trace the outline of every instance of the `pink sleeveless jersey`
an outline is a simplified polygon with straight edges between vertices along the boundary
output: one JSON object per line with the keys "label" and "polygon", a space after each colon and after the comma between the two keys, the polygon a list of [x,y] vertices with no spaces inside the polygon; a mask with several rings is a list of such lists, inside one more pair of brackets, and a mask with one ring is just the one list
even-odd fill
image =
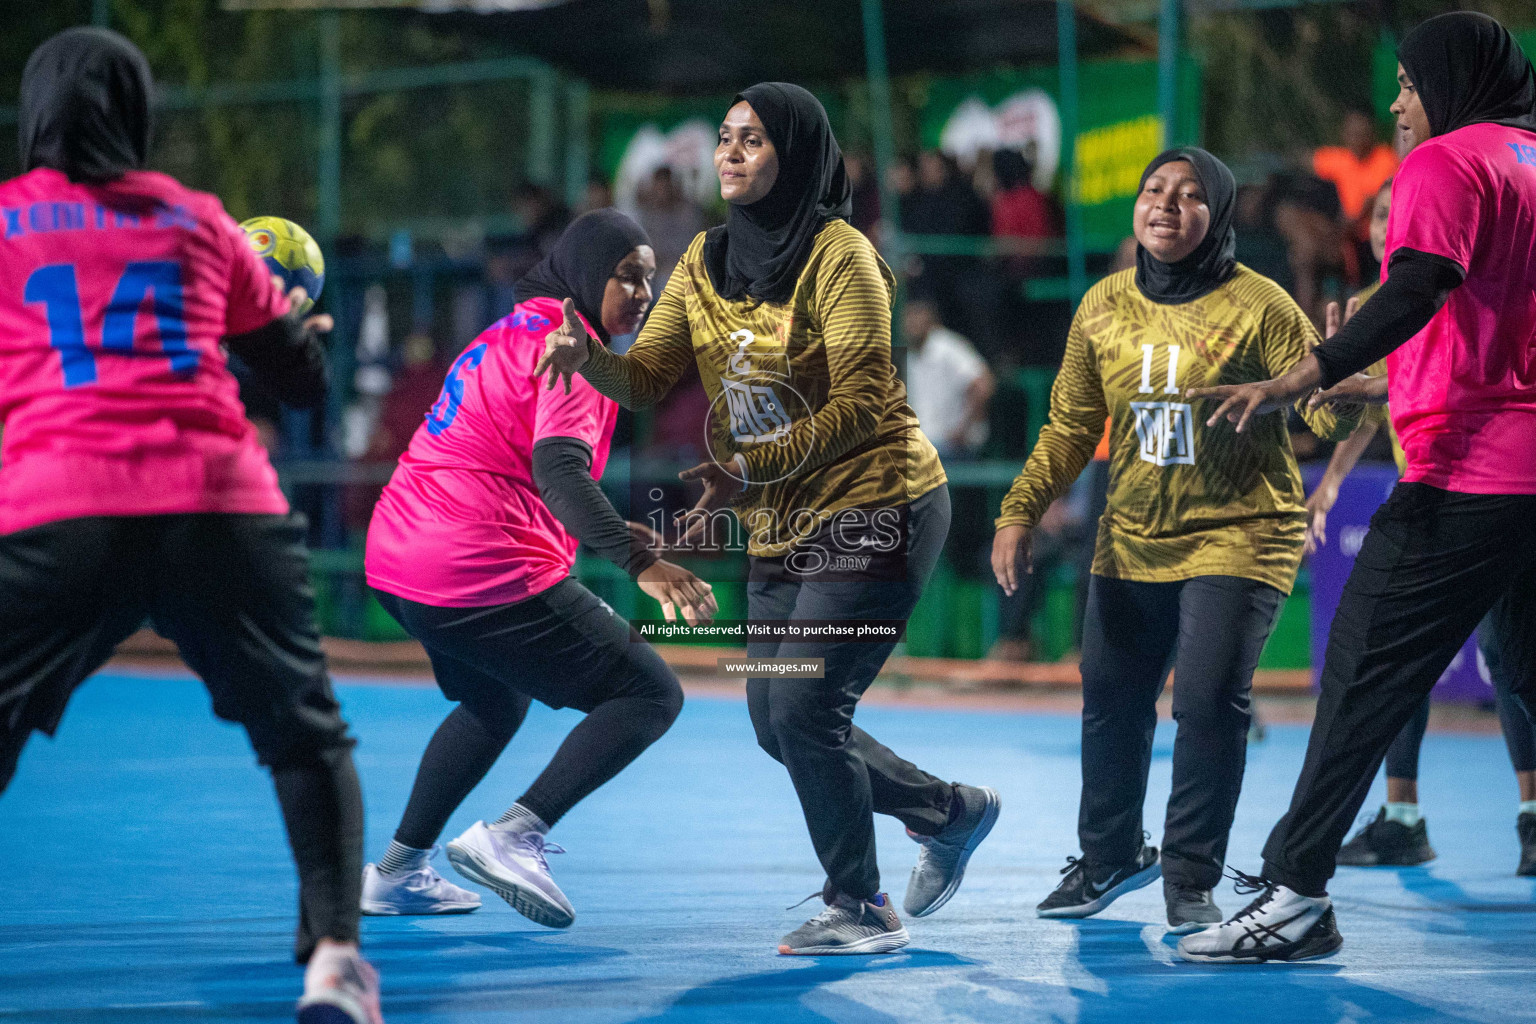
{"label": "pink sleeveless jersey", "polygon": [[0,510],[0,534],[73,517],[201,512],[285,513],[288,508],[268,459],[245,413],[220,344],[223,336],[256,330],[287,311],[287,302],[216,197],[192,191],[160,173],[133,172],[105,185],[74,184],[54,169],[38,169],[0,184]]}
{"label": "pink sleeveless jersey", "polygon": [[561,386],[549,391],[532,374],[547,335],[561,322],[561,302],[540,297],[517,305],[512,313],[483,332],[453,363],[439,398],[417,430],[375,508],[366,543],[366,578],[373,587],[411,601],[441,607],[489,606],[524,600],[552,586],[570,574],[578,546],[542,501],[531,472],[534,443],[545,437],[576,437],[592,449],[592,477],[602,477],[619,408],[577,375],[567,396]]}

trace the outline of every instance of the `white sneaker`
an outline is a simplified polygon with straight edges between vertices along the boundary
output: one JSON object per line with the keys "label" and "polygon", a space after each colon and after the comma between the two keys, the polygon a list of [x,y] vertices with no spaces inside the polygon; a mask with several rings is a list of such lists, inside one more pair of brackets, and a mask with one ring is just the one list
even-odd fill
{"label": "white sneaker", "polygon": [[384,1024],[380,1007],[379,981],[377,972],[356,950],[327,945],[316,950],[306,969],[304,994],[296,1005],[296,1024]]}
{"label": "white sneaker", "polygon": [[1261,894],[1245,908],[1226,921],[1181,938],[1176,952],[1187,961],[1214,963],[1253,963],[1312,960],[1330,956],[1342,946],[1342,938],[1337,930],[1330,899],[1304,896],[1284,886],[1269,885],[1250,878],[1241,878],[1240,884],[1263,884]]}
{"label": "white sneaker", "polygon": [[381,916],[458,914],[468,913],[481,908],[481,899],[477,894],[448,882],[427,863],[440,849],[434,846],[419,868],[390,875],[383,875],[375,864],[369,863],[364,868],[360,909],[363,914]]}
{"label": "white sneaker", "polygon": [[512,831],[480,821],[446,846],[448,860],[462,876],[497,893],[517,911],[536,923],[554,928],[567,928],[574,922],[574,908],[550,876],[545,854],[566,852],[559,845],[546,843],[543,835],[537,832]]}

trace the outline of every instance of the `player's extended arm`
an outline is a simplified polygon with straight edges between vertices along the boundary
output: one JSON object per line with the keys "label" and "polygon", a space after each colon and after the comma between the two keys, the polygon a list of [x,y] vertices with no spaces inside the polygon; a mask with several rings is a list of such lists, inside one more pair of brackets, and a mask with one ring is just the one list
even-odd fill
{"label": "player's extended arm", "polygon": [[1188,397],[1217,399],[1220,403],[1206,422],[1212,426],[1222,417],[1234,423],[1240,433],[1250,418],[1296,402],[1317,387],[1329,388],[1390,354],[1426,326],[1464,276],[1460,267],[1444,258],[1402,247],[1393,254],[1387,279],[1373,297],[1338,334],[1326,341],[1282,377],[1259,383],[1192,389]]}
{"label": "player's extended arm", "polygon": [[594,553],[620,567],[634,578],[657,561],[659,556],[650,548],[636,542],[632,532],[591,475],[591,449],[581,439],[555,436],[543,438],[535,443],[532,455],[532,472],[541,497],[561,525]]}

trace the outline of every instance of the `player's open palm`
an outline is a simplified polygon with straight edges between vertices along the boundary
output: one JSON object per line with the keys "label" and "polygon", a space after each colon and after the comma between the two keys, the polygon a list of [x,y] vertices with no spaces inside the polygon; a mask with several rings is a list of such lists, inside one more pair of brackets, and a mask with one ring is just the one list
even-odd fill
{"label": "player's open palm", "polygon": [[658,560],[639,574],[637,581],[641,590],[660,604],[666,621],[675,622],[680,616],[689,626],[709,622],[717,612],[718,606],[710,585],[682,566],[665,560]]}
{"label": "player's open palm", "polygon": [[578,317],[572,299],[568,298],[563,301],[563,320],[560,326],[546,336],[546,348],[535,367],[535,377],[541,377],[548,373],[547,388],[553,389],[557,381],[563,379],[565,391],[569,395],[572,378],[586,362],[590,354],[588,332]]}

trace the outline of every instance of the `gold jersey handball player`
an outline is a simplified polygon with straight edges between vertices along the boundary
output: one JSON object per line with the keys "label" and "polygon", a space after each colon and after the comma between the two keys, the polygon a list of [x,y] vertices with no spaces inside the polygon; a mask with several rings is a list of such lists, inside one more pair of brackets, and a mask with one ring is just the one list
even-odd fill
{"label": "gold jersey handball player", "polygon": [[[1263,416],[1242,433],[1207,425],[1205,410],[1185,396],[1192,387],[1270,379],[1301,361],[1319,339],[1310,321],[1280,286],[1234,261],[1234,179],[1223,163],[1202,149],[1184,148],[1161,153],[1144,171],[1134,214],[1138,266],[1109,276],[1089,291],[1076,312],[1040,439],[1002,504],[992,561],[999,583],[1011,594],[1028,565],[1030,532],[1051,503],[1064,494],[1089,461],[1110,419],[1110,478],[1106,511],[1100,521],[1082,637],[1082,793],[1078,828],[1083,856],[1069,858],[1064,880],[1036,909],[1041,917],[1086,917],[1162,875],[1169,930],[1181,934],[1222,920],[1210,894],[1221,874],[1245,761],[1252,674],[1301,561],[1307,521],[1301,480],[1283,415]],[[1176,676],[1173,781],[1161,851],[1144,843],[1142,813],[1159,694],[1172,664]],[[1312,431],[1342,441],[1358,424],[1359,412],[1298,406]]]}
{"label": "gold jersey handball player", "polygon": [[[728,222],[697,237],[672,275],[634,346],[621,356],[591,344],[577,322],[551,333],[540,369],[563,375],[579,371],[598,391],[633,409],[663,397],[693,360],[713,404],[702,430],[711,458],[681,475],[705,488],[681,544],[702,532],[711,514],[732,505],[749,533],[748,619],[772,621],[906,621],[942,550],[950,519],[949,489],[936,450],[921,431],[891,359],[892,274],[866,238],[850,225],[851,186],[824,110],[808,91],[786,83],[762,83],[739,93],[721,124],[715,156]],[[781,955],[888,954],[908,944],[908,933],[880,885],[873,814],[900,819],[920,850],[902,905],[911,918],[933,914],[956,894],[971,855],[998,819],[1000,799],[992,789],[945,782],[896,755],[852,722],[857,705],[896,643],[825,635],[794,640],[748,640],[747,658],[824,659],[824,679],[748,678],[748,707],[760,747],[787,767],[824,874],[823,911],[778,941]]]}

